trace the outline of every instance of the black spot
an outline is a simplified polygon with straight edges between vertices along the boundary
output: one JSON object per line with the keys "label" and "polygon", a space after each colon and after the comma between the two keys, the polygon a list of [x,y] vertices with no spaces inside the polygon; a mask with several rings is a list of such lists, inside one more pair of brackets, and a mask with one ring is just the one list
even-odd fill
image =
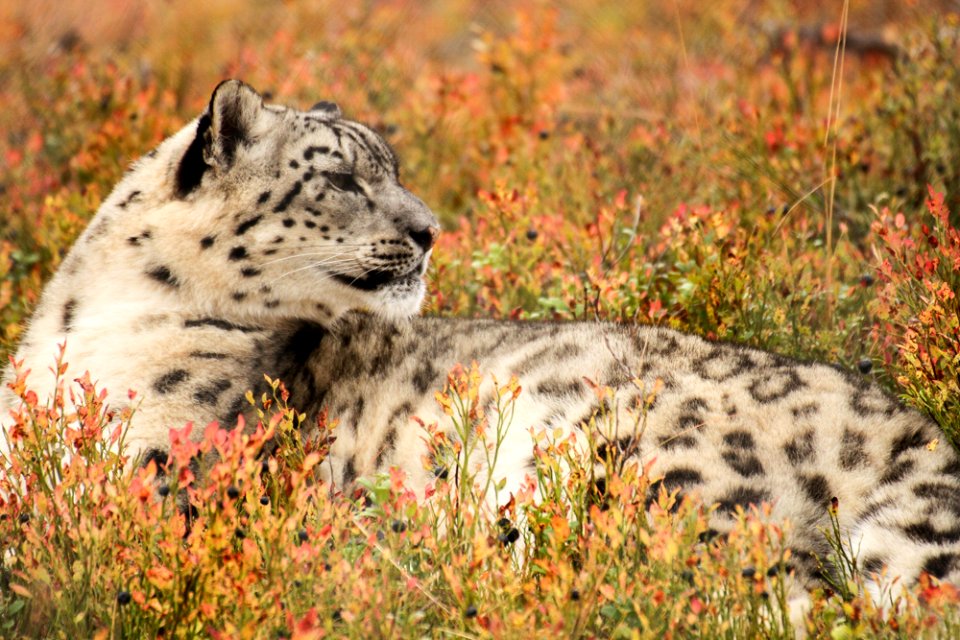
{"label": "black spot", "polygon": [[[692,365],[693,372],[702,378],[722,382],[756,366],[746,354],[733,352],[728,348],[714,347],[707,355],[694,361]],[[669,340],[654,353],[665,355],[676,350],[679,346],[675,337],[670,336]],[[645,347],[645,342],[640,339],[639,344],[640,348]]]}
{"label": "black spot", "polygon": [[879,480],[880,484],[890,484],[898,482],[904,478],[909,473],[913,470],[914,462],[908,458],[897,462],[890,466]]}
{"label": "black spot", "polygon": [[233,331],[234,330],[245,333],[261,331],[261,328],[238,325],[229,322],[218,318],[197,318],[184,321],[184,328],[211,327],[223,330]]}
{"label": "black spot", "polygon": [[262,215],[258,215],[254,217],[249,219],[238,225],[235,231],[235,235],[238,236],[242,235],[251,228],[258,224],[262,219]]}
{"label": "black spot", "polygon": [[213,236],[206,236],[200,240],[200,245],[202,249],[206,249],[211,247],[214,243],[215,239]]}
{"label": "black spot", "polygon": [[138,199],[142,192],[138,190],[133,190],[122,202],[118,203],[118,207],[125,210],[128,205],[134,202]]}
{"label": "black spot", "polygon": [[166,451],[159,449],[153,448],[145,451],[141,459],[140,466],[144,468],[148,466],[151,461],[155,464],[158,476],[162,476],[166,474],[164,468],[168,462],[168,454]]}
{"label": "black spot", "polygon": [[740,449],[755,449],[755,442],[751,433],[744,431],[734,431],[726,434],[723,437],[724,444],[728,446]]}
{"label": "black spot", "polygon": [[239,291],[231,293],[231,298],[235,301],[239,302],[245,299],[247,295],[247,293]]}
{"label": "black spot", "polygon": [[197,388],[194,392],[193,397],[197,403],[207,405],[216,405],[222,393],[231,387],[231,382],[228,380],[219,380]]}
{"label": "black spot", "polygon": [[913,487],[914,494],[919,498],[932,501],[937,508],[949,510],[955,518],[960,518],[960,488],[951,483],[941,482],[922,482]]}
{"label": "black spot", "polygon": [[845,470],[850,470],[865,466],[868,461],[867,454],[865,449],[866,439],[863,433],[845,428],[841,441],[840,464],[841,468]]}
{"label": "black spot", "polygon": [[695,469],[683,467],[679,467],[670,470],[665,473],[662,481],[664,486],[669,489],[676,488],[688,488],[692,485],[701,484],[703,480],[701,473]]}
{"label": "black spot", "polygon": [[328,146],[309,146],[304,152],[303,156],[306,161],[310,161],[315,153],[328,154],[330,150]]}
{"label": "black spot", "polygon": [[814,403],[808,403],[791,409],[791,413],[794,418],[798,418],[807,417],[817,412],[819,409],[818,405]]}
{"label": "black spot", "polygon": [[813,431],[807,431],[785,444],[783,448],[788,460],[795,465],[800,464],[811,459],[814,455],[814,435]]}
{"label": "black spot", "polygon": [[312,228],[311,229],[316,227],[316,225],[313,221],[309,220],[305,220],[303,224],[308,228]]}
{"label": "black spot", "polygon": [[64,305],[62,313],[62,324],[64,332],[68,332],[71,328],[72,323],[77,305],[78,304],[76,299],[71,298]]}
{"label": "black spot", "polygon": [[173,276],[168,268],[164,266],[159,266],[145,273],[151,278],[165,285],[175,288],[179,287],[180,284],[177,278]]}
{"label": "black spot", "polygon": [[301,192],[302,186],[302,182],[297,181],[294,185],[283,197],[277,204],[272,211],[276,213],[285,211],[289,206],[297,195]]}
{"label": "black spot", "polygon": [[752,398],[762,405],[773,401],[782,399],[805,385],[795,370],[779,368],[755,378],[748,390]]}
{"label": "black spot", "polygon": [[927,544],[951,544],[960,541],[960,526],[955,526],[945,530],[939,530],[934,527],[932,523],[928,521],[913,524],[902,528],[903,533],[916,542]]}
{"label": "black spot", "polygon": [[863,560],[862,565],[863,569],[868,575],[873,574],[879,574],[886,563],[880,557],[872,556]]}
{"label": "black spot", "polygon": [[722,453],[721,457],[730,467],[740,475],[747,478],[764,474],[764,469],[760,461],[755,455],[733,450],[727,450]]}
{"label": "black spot", "polygon": [[676,436],[661,436],[658,442],[660,448],[667,450],[671,450],[679,448],[694,448],[697,444],[697,439],[691,435],[678,435]]}
{"label": "black spot", "polygon": [[223,353],[202,351],[192,351],[189,355],[194,358],[203,359],[222,360],[227,358],[228,356]]}
{"label": "black spot", "polygon": [[269,300],[264,302],[264,307],[270,309],[276,308],[280,305],[280,301],[275,299],[273,300]]}
{"label": "black spot", "polygon": [[228,255],[229,260],[236,261],[244,259],[248,257],[248,253],[245,247],[241,246],[236,246],[231,249]]}
{"label": "black spot", "polygon": [[717,503],[719,508],[724,511],[733,512],[738,505],[746,509],[750,505],[760,505],[761,503],[770,501],[770,496],[767,491],[753,487],[747,486],[740,486],[730,491]]}
{"label": "black spot", "polygon": [[922,571],[936,578],[941,579],[947,576],[960,562],[957,554],[953,553],[941,553],[927,558],[924,563]]}
{"label": "black spot", "polygon": [[599,461],[620,459],[625,453],[630,455],[639,444],[639,440],[634,436],[626,436],[601,443],[597,448],[596,455]]}
{"label": "black spot", "polygon": [[960,478],[960,458],[954,455],[950,460],[939,472],[943,474],[955,478]]}
{"label": "black spot", "polygon": [[299,168],[299,163],[295,160],[290,160],[289,163],[289,167],[295,169]]}
{"label": "black spot", "polygon": [[832,493],[826,477],[821,474],[798,474],[797,479],[809,499],[814,503],[825,507],[829,504]]}
{"label": "black spot", "polygon": [[925,447],[927,443],[921,431],[919,429],[902,434],[897,440],[892,443],[890,454],[890,459],[894,460],[907,451],[911,449],[917,449]]}
{"label": "black spot", "polygon": [[181,160],[176,172],[176,194],[178,198],[184,198],[199,186],[205,173],[209,167],[204,160],[205,137],[211,125],[210,113],[206,113],[199,119],[195,136]]}
{"label": "black spot", "polygon": [[162,394],[166,394],[170,392],[177,386],[184,381],[189,378],[189,372],[183,369],[176,369],[166,373],[153,382],[153,386],[154,390]]}
{"label": "black spot", "polygon": [[261,274],[262,273],[259,269],[252,267],[243,267],[240,272],[243,277],[253,277]]}
{"label": "black spot", "polygon": [[265,191],[260,194],[257,200],[257,204],[263,204],[267,202],[271,196],[271,191]]}
{"label": "black spot", "polygon": [[139,235],[135,236],[128,237],[127,241],[129,245],[136,246],[140,246],[141,240],[146,240],[150,238],[152,234],[149,230],[143,230]]}
{"label": "black spot", "polygon": [[342,482],[343,486],[347,486],[355,480],[357,476],[354,459],[350,458],[346,463],[343,470],[343,477]]}
{"label": "black spot", "polygon": [[430,361],[424,360],[413,374],[412,382],[419,393],[424,395],[434,384],[438,373]]}
{"label": "black spot", "polygon": [[583,384],[581,380],[577,379],[566,381],[562,381],[549,379],[540,381],[536,387],[536,393],[543,395],[554,397],[562,397],[579,396],[583,390]]}

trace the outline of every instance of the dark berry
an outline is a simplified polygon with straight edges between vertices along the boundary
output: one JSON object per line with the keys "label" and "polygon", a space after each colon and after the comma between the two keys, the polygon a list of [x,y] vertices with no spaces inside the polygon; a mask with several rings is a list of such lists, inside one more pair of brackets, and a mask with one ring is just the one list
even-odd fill
{"label": "dark berry", "polygon": [[131,600],[131,595],[128,591],[122,590],[117,594],[117,601],[119,605],[123,606],[129,604]]}
{"label": "dark berry", "polygon": [[773,565],[768,569],[766,573],[767,577],[773,577],[779,574],[780,570],[780,565]]}
{"label": "dark berry", "polygon": [[756,574],[756,569],[753,567],[748,567],[743,569],[741,573],[744,578],[753,578]]}
{"label": "dark berry", "polygon": [[230,486],[227,490],[227,496],[232,500],[236,500],[240,495],[239,489],[235,486]]}
{"label": "dark berry", "polygon": [[470,604],[463,613],[466,618],[473,618],[477,616],[478,612],[476,606]]}
{"label": "dark berry", "polygon": [[305,542],[307,541],[309,536],[307,531],[305,529],[301,529],[298,533],[298,537],[301,542]]}
{"label": "dark berry", "polygon": [[539,234],[537,230],[533,228],[529,228],[526,232],[526,238],[531,241],[537,240]]}
{"label": "dark berry", "polygon": [[260,501],[259,499],[261,505],[266,506],[270,504],[270,500],[268,496],[264,495],[265,496],[261,496]]}
{"label": "dark berry", "polygon": [[860,280],[860,284],[865,287],[868,287],[874,284],[875,280],[873,274],[866,273],[861,276]]}
{"label": "dark berry", "polygon": [[538,135],[541,140],[545,140],[549,138],[550,134],[550,132],[546,130],[539,130]]}
{"label": "dark berry", "polygon": [[859,361],[857,365],[858,369],[861,373],[865,375],[870,373],[872,369],[873,365],[872,361],[868,358],[864,358]]}
{"label": "dark berry", "polygon": [[170,487],[167,485],[163,485],[158,488],[158,494],[163,498],[167,497],[170,493]]}
{"label": "dark berry", "polygon": [[578,589],[575,588],[571,590],[570,595],[570,599],[573,601],[579,601],[581,596],[581,595]]}
{"label": "dark berry", "polygon": [[246,535],[243,529],[239,527],[237,527],[234,532],[234,536],[238,539],[243,539],[247,536]]}
{"label": "dark berry", "polygon": [[21,513],[18,519],[20,524],[24,524],[28,522],[30,519],[30,515],[27,513]]}
{"label": "dark berry", "polygon": [[401,533],[405,531],[407,527],[405,523],[399,520],[394,520],[391,525],[393,532],[397,533]]}
{"label": "dark berry", "polygon": [[516,528],[511,528],[506,535],[507,544],[511,544],[517,541],[520,536],[520,531]]}

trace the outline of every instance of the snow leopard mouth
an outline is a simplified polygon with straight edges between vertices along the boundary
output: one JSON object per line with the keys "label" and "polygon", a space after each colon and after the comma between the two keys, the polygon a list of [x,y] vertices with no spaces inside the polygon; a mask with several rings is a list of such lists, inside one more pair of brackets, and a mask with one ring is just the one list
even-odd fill
{"label": "snow leopard mouth", "polygon": [[373,270],[361,276],[355,276],[339,273],[332,273],[334,280],[349,287],[365,291],[375,291],[390,286],[410,283],[420,278],[423,271],[424,259],[420,259],[411,269],[403,273],[387,270]]}

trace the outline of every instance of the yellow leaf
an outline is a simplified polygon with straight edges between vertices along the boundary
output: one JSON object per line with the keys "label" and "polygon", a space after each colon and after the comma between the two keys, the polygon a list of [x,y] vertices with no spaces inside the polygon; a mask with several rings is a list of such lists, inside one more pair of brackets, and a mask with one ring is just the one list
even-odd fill
{"label": "yellow leaf", "polygon": [[9,587],[11,591],[24,598],[32,599],[32,593],[25,587],[19,584],[14,583],[10,583]]}

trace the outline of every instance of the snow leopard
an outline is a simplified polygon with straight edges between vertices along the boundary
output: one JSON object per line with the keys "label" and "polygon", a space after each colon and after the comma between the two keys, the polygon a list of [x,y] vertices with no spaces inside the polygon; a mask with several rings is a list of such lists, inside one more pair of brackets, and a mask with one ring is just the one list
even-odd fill
{"label": "snow leopard", "polygon": [[[535,462],[530,430],[550,429],[583,441],[594,428],[605,447],[642,460],[661,486],[715,505],[710,523],[718,532],[730,527],[735,510],[767,502],[774,517],[794,522],[790,543],[799,582],[812,585],[829,550],[823,534],[830,502],[839,499],[841,521],[867,570],[912,581],[922,572],[960,584],[960,459],[931,420],[897,401],[864,375],[654,326],[600,322],[532,322],[418,317],[426,290],[423,280],[440,226],[432,211],[401,183],[396,153],[373,129],[344,117],[336,104],[322,101],[307,111],[271,104],[240,80],[217,85],[203,114],[134,164],[105,201],[46,288],[14,359],[32,371],[28,384],[43,396],[56,384],[49,369],[60,343],[73,376],[88,370],[118,408],[129,402],[126,389],[137,390],[137,409],[126,443],[144,461],[165,461],[170,429],[186,423],[236,425],[248,389],[260,389],[265,374],[285,381],[294,407],[311,417],[325,411],[340,423],[324,469],[331,486],[348,487],[358,479],[398,466],[417,494],[447,470],[425,462],[424,422],[453,433],[434,396],[455,364],[478,362],[486,375],[479,404],[493,402],[492,380],[516,378],[522,388],[493,476],[506,480],[506,492],[530,480]],[[8,390],[3,403],[13,410],[17,401]],[[595,387],[613,390],[601,398]]]}

